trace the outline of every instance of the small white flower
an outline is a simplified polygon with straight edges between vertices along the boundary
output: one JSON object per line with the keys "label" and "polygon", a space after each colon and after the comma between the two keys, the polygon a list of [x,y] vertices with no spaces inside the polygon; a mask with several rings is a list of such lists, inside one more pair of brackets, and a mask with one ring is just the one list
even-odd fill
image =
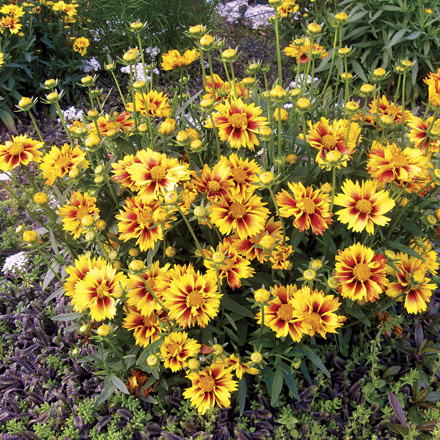
{"label": "small white flower", "polygon": [[22,252],[17,253],[10,256],[5,259],[2,270],[4,274],[10,271],[20,271],[24,269],[28,260],[26,253],[22,251]]}
{"label": "small white flower", "polygon": [[91,59],[87,60],[85,60],[83,68],[83,71],[86,73],[99,71],[101,68],[101,66],[99,62],[96,58],[92,57]]}

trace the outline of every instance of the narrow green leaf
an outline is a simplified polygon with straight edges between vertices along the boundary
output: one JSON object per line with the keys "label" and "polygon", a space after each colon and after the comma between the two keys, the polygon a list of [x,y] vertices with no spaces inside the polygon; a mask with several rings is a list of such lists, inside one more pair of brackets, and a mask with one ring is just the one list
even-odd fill
{"label": "narrow green leaf", "polygon": [[233,311],[241,315],[246,316],[250,318],[254,318],[255,317],[253,313],[245,307],[241,305],[232,299],[231,296],[224,296],[221,300],[222,304],[225,308],[226,309],[230,311]]}
{"label": "narrow green leaf", "polygon": [[112,373],[109,377],[110,380],[117,389],[122,392],[126,394],[129,394],[128,390],[126,386],[118,377],[113,374]]}
{"label": "narrow green leaf", "polygon": [[272,384],[271,397],[271,405],[274,405],[278,400],[280,393],[282,389],[283,381],[283,372],[281,368],[277,368],[275,371]]}
{"label": "narrow green leaf", "polygon": [[246,381],[244,377],[241,378],[239,382],[238,391],[239,405],[240,415],[241,417],[244,411],[246,400]]}
{"label": "narrow green leaf", "polygon": [[298,400],[300,400],[295,380],[293,376],[290,372],[284,371],[283,372],[283,376],[286,383],[293,396]]}
{"label": "narrow green leaf", "polygon": [[396,33],[392,38],[390,42],[388,47],[391,47],[400,42],[405,41],[401,39],[403,38],[403,37],[407,31],[407,29],[400,29],[400,30],[396,32]]}
{"label": "narrow green leaf", "polygon": [[237,327],[234,321],[230,316],[229,314],[225,312],[224,315],[227,319],[235,331],[238,331]]}
{"label": "narrow green leaf", "polygon": [[394,249],[396,249],[410,255],[415,257],[425,262],[424,258],[419,255],[415,250],[401,243],[394,241],[390,242],[389,241],[389,246]]}
{"label": "narrow green leaf", "polygon": [[368,80],[361,66],[357,61],[353,60],[352,61],[352,66],[354,71],[359,78],[361,78],[364,82],[368,82]]}
{"label": "narrow green leaf", "polygon": [[47,304],[53,299],[56,298],[60,298],[64,293],[64,288],[62,287],[60,287],[52,293],[45,299],[44,303]]}
{"label": "narrow green leaf", "polygon": [[51,318],[54,321],[64,322],[69,321],[73,321],[78,319],[84,315],[81,313],[71,312],[73,313],[67,313],[58,315]]}
{"label": "narrow green leaf", "polygon": [[116,390],[116,389],[115,385],[107,379],[105,381],[103,390],[97,400],[96,399],[95,407],[99,407],[99,405],[107,400]]}
{"label": "narrow green leaf", "polygon": [[318,368],[328,377],[330,377],[330,373],[320,359],[313,350],[309,347],[303,344],[300,344],[298,348],[299,348],[306,357]]}

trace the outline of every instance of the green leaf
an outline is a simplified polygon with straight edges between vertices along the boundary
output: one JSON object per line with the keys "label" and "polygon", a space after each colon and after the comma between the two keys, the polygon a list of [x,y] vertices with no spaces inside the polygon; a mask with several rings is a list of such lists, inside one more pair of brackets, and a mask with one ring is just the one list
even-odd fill
{"label": "green leaf", "polygon": [[398,43],[402,41],[402,38],[407,31],[407,29],[402,29],[398,31],[397,31],[395,35],[392,38],[388,46],[386,47],[391,47]]}
{"label": "green leaf", "polygon": [[238,331],[237,327],[234,321],[230,316],[229,314],[225,312],[224,315],[227,319],[235,331]]}
{"label": "green leaf", "polygon": [[246,381],[244,377],[241,378],[239,382],[238,391],[239,405],[240,415],[241,417],[244,411],[246,400]]}
{"label": "green leaf", "polygon": [[361,66],[357,61],[353,60],[352,61],[352,66],[354,71],[359,78],[361,78],[364,82],[368,82],[368,80]]}
{"label": "green leaf", "polygon": [[96,401],[95,405],[96,409],[102,403],[106,401],[116,390],[116,388],[114,384],[107,378],[104,383],[104,387],[100,395]]}
{"label": "green leaf", "polygon": [[281,368],[277,368],[275,371],[273,378],[271,394],[271,405],[273,406],[278,400],[280,393],[282,389],[283,381],[283,371]]}
{"label": "green leaf", "polygon": [[64,293],[64,289],[65,288],[61,287],[60,288],[56,290],[52,293],[45,299],[44,304],[48,304],[49,302],[50,301],[55,298],[61,298]]}
{"label": "green leaf", "polygon": [[73,321],[78,319],[84,315],[82,313],[70,312],[72,313],[67,313],[58,315],[51,318],[54,321],[64,322],[69,321]]}
{"label": "green leaf", "polygon": [[129,394],[128,390],[126,386],[118,377],[113,374],[112,373],[109,377],[109,379],[116,388],[122,392],[126,394]]}
{"label": "green leaf", "polygon": [[403,409],[399,401],[395,395],[391,392],[388,394],[388,398],[391,406],[397,418],[403,427],[408,428]]}
{"label": "green leaf", "polygon": [[251,318],[255,318],[255,316],[250,310],[231,299],[231,295],[229,296],[224,296],[221,300],[222,304],[226,310],[232,311],[244,316]]}
{"label": "green leaf", "polygon": [[309,347],[301,343],[302,344],[299,344],[297,348],[318,368],[328,377],[330,378],[330,373],[320,359],[313,350]]}
{"label": "green leaf", "polygon": [[0,118],[6,126],[8,130],[14,133],[15,134],[17,133],[15,125],[13,118],[9,113],[8,111],[2,108],[0,108]]}
{"label": "green leaf", "polygon": [[398,242],[393,241],[388,243],[391,248],[396,249],[410,255],[415,257],[425,262],[424,258],[419,255],[415,250],[403,244]]}
{"label": "green leaf", "polygon": [[408,36],[407,35],[407,40],[413,40],[418,38],[421,34],[421,32],[420,31],[416,31],[412,33]]}
{"label": "green leaf", "polygon": [[300,400],[295,380],[293,376],[290,372],[284,370],[283,372],[283,376],[286,383],[293,396],[298,400]]}

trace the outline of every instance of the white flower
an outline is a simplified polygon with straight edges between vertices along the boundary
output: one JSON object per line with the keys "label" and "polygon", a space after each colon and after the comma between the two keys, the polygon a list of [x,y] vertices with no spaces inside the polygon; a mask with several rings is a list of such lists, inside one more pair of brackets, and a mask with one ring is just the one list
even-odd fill
{"label": "white flower", "polygon": [[84,110],[77,110],[73,105],[65,110],[61,110],[64,118],[66,121],[70,121],[81,120],[84,114]]}
{"label": "white flower", "polygon": [[[138,63],[133,70],[133,80],[137,80],[148,81],[151,79],[150,75],[148,74],[148,70],[146,71],[147,75],[146,77],[145,77],[142,63]],[[126,73],[130,73],[130,66],[125,66],[121,68],[121,72]],[[159,71],[156,67],[153,71],[154,74],[159,75]]]}
{"label": "white flower", "polygon": [[[300,72],[298,80],[299,78],[298,85],[296,81],[292,81],[289,85],[288,87],[293,89],[297,88],[301,88],[302,85],[304,80],[304,75],[306,74],[301,73]],[[312,79],[311,75],[308,75],[306,80],[306,84],[309,85],[311,84],[312,80]],[[315,77],[314,79],[313,77],[313,82],[314,84],[319,81],[319,79]]]}
{"label": "white flower", "polygon": [[7,181],[11,180],[10,177],[7,173],[0,173],[0,180],[3,181]]}
{"label": "white flower", "polygon": [[22,251],[22,252],[17,253],[10,256],[5,259],[2,270],[4,274],[10,271],[20,271],[24,269],[28,260],[26,253]]}
{"label": "white flower", "polygon": [[101,66],[98,60],[94,57],[90,58],[92,59],[86,60],[84,62],[83,71],[86,73],[99,71],[101,68]]}

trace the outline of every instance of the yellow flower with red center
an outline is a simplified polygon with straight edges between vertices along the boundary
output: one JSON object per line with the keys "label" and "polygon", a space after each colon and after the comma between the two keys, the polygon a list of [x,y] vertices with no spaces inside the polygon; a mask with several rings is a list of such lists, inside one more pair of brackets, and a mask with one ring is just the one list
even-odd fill
{"label": "yellow flower with red center", "polygon": [[201,346],[195,339],[189,338],[187,332],[172,332],[167,336],[166,336],[160,348],[162,359],[166,368],[170,368],[173,373],[183,369],[187,366],[187,359],[195,356],[199,353]]}
{"label": "yellow flower with red center", "polygon": [[270,212],[265,206],[267,203],[263,202],[259,196],[250,194],[244,196],[227,194],[221,199],[213,203],[211,207],[211,221],[220,231],[223,235],[229,235],[232,231],[238,235],[242,240],[255,235],[263,229]]}
{"label": "yellow flower with red center", "polygon": [[[163,92],[158,93],[155,89],[146,94],[137,92],[135,95],[135,103],[136,111],[145,116],[156,117],[160,118],[165,117],[169,117],[171,113],[171,108],[168,102],[168,96],[163,94]],[[126,109],[131,112],[134,112],[134,106],[132,102],[126,104]]]}
{"label": "yellow flower with red center", "polygon": [[88,308],[90,312],[91,319],[95,321],[101,321],[107,319],[112,319],[116,314],[115,296],[119,296],[120,288],[125,289],[127,278],[122,272],[118,272],[112,266],[108,265],[101,268],[97,267],[90,270],[82,280],[78,281],[75,287],[71,302],[75,311],[82,313]]}
{"label": "yellow flower with red center", "polygon": [[228,157],[222,156],[220,161],[230,168],[230,180],[234,187],[230,189],[231,194],[239,194],[245,197],[245,194],[254,192],[257,187],[256,183],[259,181],[258,175],[262,173],[261,167],[253,160],[239,158],[237,154],[233,153]]}
{"label": "yellow flower with red center", "polygon": [[293,317],[301,322],[302,331],[312,337],[314,337],[316,332],[326,339],[326,333],[338,333],[337,328],[341,327],[346,318],[342,316],[338,316],[335,312],[341,304],[336,296],[330,295],[325,295],[323,291],[313,290],[305,285],[293,295],[293,299],[291,303],[293,307]]}
{"label": "yellow flower with red center", "polygon": [[319,59],[321,59],[328,56],[328,53],[323,46],[321,46],[316,43],[311,44],[310,38],[306,38],[301,41],[302,44],[295,44],[299,42],[293,42],[288,46],[284,48],[284,53],[290,57],[295,58],[296,62],[302,64],[307,63],[310,55],[319,55]]}
{"label": "yellow flower with red center", "polygon": [[22,25],[19,20],[19,18],[12,16],[9,15],[4,17],[0,18],[0,34],[1,34],[6,30],[4,29],[9,29],[10,34],[15,34],[19,33],[20,29],[21,29]]}
{"label": "yellow flower with red center", "polygon": [[136,306],[129,306],[125,311],[126,315],[123,322],[122,327],[133,332],[134,337],[137,345],[141,347],[146,347],[155,341],[159,339],[162,332],[163,319],[167,316],[160,310],[145,316]]}
{"label": "yellow flower with red center", "polygon": [[[215,108],[217,112],[212,115],[215,127],[218,129],[221,141],[227,141],[232,148],[237,148],[244,147],[254,151],[259,142],[256,135],[261,127],[265,126],[267,123],[266,117],[258,116],[262,113],[262,109],[254,104],[247,105],[240,99],[235,99],[231,102],[219,103]],[[209,128],[213,128],[211,117],[205,121],[205,127]]]}
{"label": "yellow flower with red center", "polygon": [[279,18],[285,18],[292,14],[293,13],[298,11],[300,6],[296,5],[296,4],[295,0],[284,0],[282,4],[277,8],[277,13]]}
{"label": "yellow flower with red center", "polygon": [[399,261],[394,261],[394,265],[398,270],[392,268],[392,273],[398,280],[389,284],[386,293],[389,297],[395,298],[401,301],[405,298],[404,306],[408,313],[414,314],[425,311],[429,302],[433,292],[437,287],[426,275],[427,269],[426,264],[418,258],[402,253],[397,253],[395,258]]}
{"label": "yellow flower with red center", "polygon": [[331,125],[326,118],[322,117],[319,121],[314,124],[310,121],[308,121],[309,130],[306,136],[308,143],[319,151],[316,157],[316,162],[321,166],[325,166],[327,155],[330,151],[337,151],[343,155],[350,156],[355,150],[356,146],[356,142],[361,140],[360,131],[360,126],[355,121],[350,124],[348,120],[334,120]]}
{"label": "yellow flower with red center", "polygon": [[1,13],[5,15],[9,15],[13,17],[18,18],[22,17],[24,15],[24,11],[23,8],[17,5],[11,4],[4,4],[0,9],[0,13]]}
{"label": "yellow flower with red center", "polygon": [[215,363],[198,372],[195,371],[185,376],[192,381],[192,386],[186,389],[183,393],[184,398],[191,400],[191,405],[195,407],[199,413],[203,415],[208,410],[213,408],[217,405],[221,408],[230,408],[230,396],[233,391],[237,390],[238,385],[231,373],[231,368],[226,368],[223,363]]}
{"label": "yellow flower with red center", "polygon": [[389,218],[383,215],[391,210],[395,205],[394,200],[389,197],[389,192],[384,190],[377,191],[378,182],[370,180],[355,183],[347,178],[341,188],[343,193],[336,196],[334,200],[335,205],[342,206],[345,208],[336,212],[338,219],[341,223],[348,224],[348,228],[356,232],[361,232],[365,229],[370,234],[374,234],[374,225],[384,226],[389,222]]}
{"label": "yellow flower with red center", "polygon": [[195,49],[190,50],[186,50],[182,56],[179,51],[175,50],[171,50],[166,53],[162,55],[162,63],[161,65],[163,70],[172,70],[181,68],[185,68],[193,62],[199,58],[199,52]]}
{"label": "yellow flower with red center", "polygon": [[272,237],[277,241],[283,241],[282,226],[280,221],[274,221],[274,216],[268,219],[266,224],[263,229],[256,234],[242,240],[236,233],[231,237],[234,248],[236,249],[238,253],[244,255],[245,258],[250,261],[256,258],[260,263],[264,263],[271,256],[269,252],[265,252],[261,247],[256,247],[260,244],[261,237],[268,235]]}
{"label": "yellow flower with red center", "polygon": [[71,233],[74,239],[78,239],[84,230],[84,229],[81,225],[82,218],[89,214],[91,217],[96,219],[99,215],[100,210],[96,205],[96,198],[89,195],[87,192],[83,194],[78,191],[74,191],[68,203],[59,208],[58,213],[62,217],[63,229]]}
{"label": "yellow flower with red center", "polygon": [[[379,110],[378,107],[378,102],[376,98],[371,101],[369,105],[370,108],[369,113],[365,118],[366,121],[374,125],[377,123],[377,116],[381,117],[386,116],[390,116],[395,124],[402,124],[402,106],[396,106],[393,102],[388,100],[384,94],[379,100]],[[405,110],[404,115],[404,122],[408,122],[412,119],[412,115],[410,111]]]}
{"label": "yellow flower with red center", "polygon": [[[241,287],[241,279],[252,277],[255,271],[251,266],[250,261],[240,256],[234,247],[230,238],[228,238],[219,243],[217,251],[212,248],[209,250],[204,250],[204,262],[205,266],[208,270],[207,273],[214,277],[216,276],[216,270],[215,266],[217,266],[220,280],[227,279],[229,286],[233,289]],[[224,261],[216,264],[212,260],[213,255],[215,252],[219,252],[225,256]]]}
{"label": "yellow flower with red center", "polygon": [[84,37],[78,37],[80,38],[76,38],[73,44],[73,50],[83,56],[87,54],[87,48],[89,47],[90,43],[88,39]]}
{"label": "yellow flower with red center", "polygon": [[160,300],[162,296],[161,290],[157,286],[156,280],[159,275],[168,271],[170,265],[166,264],[164,267],[160,268],[159,261],[155,261],[148,270],[139,275],[129,275],[129,280],[128,285],[129,291],[127,295],[127,306],[136,306],[137,308],[143,316],[148,316],[162,309],[161,305],[157,301],[154,297],[151,292]]}
{"label": "yellow flower with red center", "polygon": [[25,135],[18,136],[13,136],[12,141],[6,141],[4,145],[0,145],[0,170],[5,171],[9,171],[19,166],[20,164],[27,165],[32,162],[40,162],[42,154],[39,150],[43,147],[44,143],[29,138]]}
{"label": "yellow flower with red center", "polygon": [[169,288],[162,292],[165,307],[169,309],[169,315],[170,319],[175,320],[178,325],[183,328],[195,326],[205,327],[211,319],[217,316],[219,308],[221,295],[219,295],[216,277],[209,274],[202,275],[199,271],[195,271],[193,267],[189,266],[186,271],[182,273],[174,272],[173,278],[170,282]]}
{"label": "yellow flower with red center", "polygon": [[339,292],[345,298],[349,298],[354,301],[359,300],[364,300],[370,302],[374,302],[384,291],[388,284],[386,276],[386,259],[381,253],[375,254],[372,249],[357,243],[343,250],[339,250],[339,255],[335,256],[336,264],[336,271],[334,276],[339,282]]}
{"label": "yellow flower with red center", "polygon": [[126,111],[119,113],[114,111],[113,115],[106,114],[102,116],[97,119],[95,124],[91,124],[89,128],[89,134],[97,134],[96,126],[97,124],[98,129],[100,134],[105,137],[106,136],[113,131],[115,132],[130,133],[134,126],[134,120],[130,117],[132,117],[131,113]]}
{"label": "yellow flower with red center", "polygon": [[137,239],[136,243],[141,251],[145,251],[149,249],[153,249],[157,241],[163,239],[163,230],[162,226],[156,223],[153,218],[154,213],[160,206],[159,201],[148,202],[142,197],[136,196],[135,198],[126,198],[126,204],[120,212],[115,218],[119,221],[118,225],[119,237],[121,241],[128,241],[132,239]]}
{"label": "yellow flower with red center", "polygon": [[280,244],[271,252],[270,257],[270,261],[272,264],[272,269],[279,270],[287,270],[291,267],[291,263],[288,259],[289,256],[294,253],[293,248],[289,245],[284,245]]}
{"label": "yellow flower with red center", "polygon": [[411,142],[414,142],[414,148],[422,150],[423,154],[425,154],[429,147],[429,153],[438,152],[439,150],[439,140],[428,134],[435,128],[440,130],[440,119],[433,120],[433,117],[429,117],[428,119],[424,120],[421,118],[414,116],[413,115],[411,119],[408,124],[411,129],[408,134],[408,136]]}
{"label": "yellow flower with red center", "polygon": [[231,371],[234,371],[238,379],[242,378],[244,373],[254,375],[258,374],[259,370],[257,368],[251,367],[251,362],[243,363],[241,362],[240,358],[231,353],[229,358],[225,360],[224,364],[231,367]]}
{"label": "yellow flower with red center", "polygon": [[140,190],[140,186],[136,184],[131,175],[129,171],[129,167],[135,163],[140,163],[140,159],[136,156],[132,155],[125,155],[123,159],[111,164],[113,169],[113,174],[112,179],[118,183],[122,186],[128,188],[133,192],[137,192]]}
{"label": "yellow flower with red center", "polygon": [[[270,301],[268,306],[264,306],[264,325],[268,327],[276,333],[276,337],[281,338],[289,336],[296,342],[298,342],[302,339],[304,332],[301,323],[294,315],[293,298],[297,291],[297,285],[277,286],[279,285],[273,287],[271,293],[274,298]],[[256,316],[259,325],[262,321],[261,311]]]}
{"label": "yellow flower with red center", "polygon": [[380,182],[387,183],[393,182],[399,186],[404,187],[407,192],[417,192],[423,187],[425,182],[430,180],[428,168],[429,166],[429,158],[425,157],[421,150],[408,147],[403,150],[400,147],[393,143],[385,146],[374,140],[369,157],[367,167],[369,174]]}
{"label": "yellow flower with red center", "polygon": [[428,85],[428,97],[429,103],[435,107],[440,108],[440,69],[435,73],[431,72],[423,81]]}
{"label": "yellow flower with red center", "polygon": [[199,193],[206,194],[207,200],[216,201],[227,194],[228,190],[232,185],[229,179],[230,177],[230,171],[228,166],[222,162],[218,162],[211,171],[211,169],[208,164],[204,165],[203,169],[199,175],[195,173],[193,175],[193,182]]}
{"label": "yellow flower with red center", "polygon": [[[240,81],[235,83],[235,89],[232,83],[228,82],[224,82],[217,74],[214,74],[214,85],[216,92],[216,102],[221,101],[225,98],[240,98],[247,99],[247,90]],[[213,100],[213,85],[212,80],[210,75],[206,75],[205,90],[206,94],[205,94],[202,99]],[[236,90],[238,96],[235,96],[235,90]]]}
{"label": "yellow flower with red center", "polygon": [[86,158],[86,153],[78,147],[73,148],[68,144],[64,144],[61,149],[54,145],[49,152],[43,157],[42,162],[39,167],[43,172],[43,176],[46,180],[46,185],[52,185],[57,178],[61,178],[68,174],[73,170],[79,171],[79,170],[88,168],[90,164]]}
{"label": "yellow flower with red center", "polygon": [[55,3],[48,2],[49,5],[51,5],[53,11],[57,11],[62,12],[71,17],[75,16],[77,12],[76,9],[78,6],[78,4],[74,2],[72,3],[67,3],[62,0]]}
{"label": "yellow flower with red center", "polygon": [[91,270],[95,268],[101,269],[107,264],[105,260],[100,257],[91,259],[81,254],[75,261],[73,266],[68,266],[65,270],[68,276],[63,285],[64,290],[66,295],[71,297],[74,295],[75,289],[77,282],[84,279],[87,273]]}
{"label": "yellow flower with red center", "polygon": [[188,170],[189,165],[185,163],[180,163],[177,158],[168,158],[165,154],[148,149],[138,152],[133,164],[125,167],[135,185],[140,187],[139,196],[143,197],[147,202],[158,199],[159,195],[163,195],[170,191],[174,191],[179,183],[190,178],[190,174]]}
{"label": "yellow flower with red center", "polygon": [[330,205],[330,196],[318,189],[314,191],[312,187],[306,187],[300,182],[288,182],[288,186],[293,196],[284,189],[276,195],[276,201],[280,209],[280,213],[282,217],[294,217],[293,225],[301,231],[311,229],[315,235],[322,234],[326,230],[331,222],[332,213],[329,211]]}

